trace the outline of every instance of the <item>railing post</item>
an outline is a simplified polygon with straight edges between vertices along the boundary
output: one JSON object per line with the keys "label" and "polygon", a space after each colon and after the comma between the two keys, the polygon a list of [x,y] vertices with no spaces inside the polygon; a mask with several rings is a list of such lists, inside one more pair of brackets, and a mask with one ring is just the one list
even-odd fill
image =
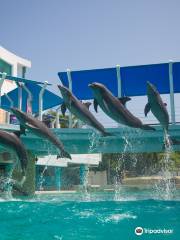
{"label": "railing post", "polygon": [[171,120],[172,124],[175,124],[175,111],[174,96],[174,90],[173,75],[173,62],[171,59],[169,62],[169,78],[170,94],[170,102],[171,116]]}
{"label": "railing post", "polygon": [[[10,108],[12,108],[14,104],[12,99],[9,97],[7,93],[4,94],[7,99],[10,103]],[[10,112],[7,111],[7,123],[10,124]]]}
{"label": "railing post", "polygon": [[[69,69],[67,69],[67,74],[69,86],[69,89],[72,93],[72,83],[71,70]],[[69,112],[69,128],[72,128],[72,114],[73,113]]]}
{"label": "railing post", "polygon": [[22,86],[21,88],[20,83],[16,83],[16,84],[18,87],[18,109],[20,109],[21,111],[22,107]]}
{"label": "railing post", "polygon": [[42,88],[39,93],[39,120],[42,120],[42,116],[43,106],[43,95],[48,83],[46,80]]}
{"label": "railing post", "polygon": [[1,106],[1,102],[2,92],[2,88],[5,78],[6,80],[6,75],[8,75],[4,72],[3,72],[1,77],[0,80],[0,108]]}
{"label": "railing post", "polygon": [[24,89],[26,92],[28,96],[27,99],[27,109],[28,111],[26,112],[32,113],[32,101],[33,97],[31,92],[24,83],[19,83],[18,86]]}
{"label": "railing post", "polygon": [[122,84],[120,70],[120,65],[116,65],[117,80],[118,92],[118,97],[122,97]]}
{"label": "railing post", "polygon": [[[116,65],[117,80],[118,94],[118,98],[122,97],[122,85],[121,78],[120,69],[120,65]],[[120,125],[118,122],[118,127],[120,127]]]}
{"label": "railing post", "polygon": [[14,105],[14,102],[13,101],[7,93],[4,94],[10,103],[10,104],[11,109]]}

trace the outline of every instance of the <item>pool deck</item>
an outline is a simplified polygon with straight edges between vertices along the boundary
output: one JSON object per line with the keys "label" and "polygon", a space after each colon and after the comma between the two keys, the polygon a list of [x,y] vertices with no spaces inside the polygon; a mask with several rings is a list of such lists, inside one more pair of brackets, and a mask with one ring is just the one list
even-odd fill
{"label": "pool deck", "polygon": [[[144,177],[137,177],[127,178],[123,179],[122,186],[127,187],[134,188],[147,189],[152,188],[152,186],[162,180],[163,180],[163,177],[161,176],[148,176]],[[108,185],[104,186],[98,185],[89,185],[88,188],[89,191],[95,191],[114,192],[115,190],[115,186],[113,185]],[[76,190],[69,190],[51,191],[36,191],[35,193],[36,195],[49,194],[70,194],[77,193],[81,190],[78,189]],[[172,181],[175,181],[176,188],[179,189],[180,189],[180,176],[177,176],[172,178]]]}

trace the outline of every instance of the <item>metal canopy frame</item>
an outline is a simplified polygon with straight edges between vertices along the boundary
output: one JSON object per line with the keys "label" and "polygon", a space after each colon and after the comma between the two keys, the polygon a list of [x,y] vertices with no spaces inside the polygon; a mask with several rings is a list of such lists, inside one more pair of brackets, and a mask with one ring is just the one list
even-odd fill
{"label": "metal canopy frame", "polygon": [[[24,90],[27,94],[27,109],[29,113],[32,113],[32,107],[33,95],[26,85],[26,83],[32,83],[40,85],[43,85],[39,93],[39,99],[38,97],[39,103],[39,119],[42,120],[43,104],[43,97],[46,87],[51,85],[53,84],[49,84],[46,80],[43,84],[43,82],[39,82],[32,80],[27,79],[18,77],[14,77],[6,74],[7,73],[1,73],[0,71],[0,106],[1,106],[2,88],[2,86],[4,82],[5,79],[15,81],[16,84],[18,88],[18,107],[21,111],[22,107],[22,90]],[[8,94],[4,94],[10,103],[11,108],[14,104],[13,101]]]}

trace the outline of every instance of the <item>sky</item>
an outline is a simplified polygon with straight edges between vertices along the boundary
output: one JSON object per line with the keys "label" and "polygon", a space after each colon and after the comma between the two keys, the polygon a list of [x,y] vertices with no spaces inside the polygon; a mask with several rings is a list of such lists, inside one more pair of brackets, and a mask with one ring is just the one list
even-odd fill
{"label": "sky", "polygon": [[57,71],[66,71],[67,67],[73,70],[78,70],[98,68],[112,67],[118,64],[125,66],[167,62],[171,59],[174,61],[180,61],[180,33],[179,29],[180,17],[179,11],[180,7],[180,0],[153,0],[149,1],[145,0],[12,0],[0,0],[1,11],[0,26],[0,45],[20,56],[28,59],[32,61],[32,67],[27,73],[28,78],[39,81],[47,81],[54,84],[54,90],[58,81]]}

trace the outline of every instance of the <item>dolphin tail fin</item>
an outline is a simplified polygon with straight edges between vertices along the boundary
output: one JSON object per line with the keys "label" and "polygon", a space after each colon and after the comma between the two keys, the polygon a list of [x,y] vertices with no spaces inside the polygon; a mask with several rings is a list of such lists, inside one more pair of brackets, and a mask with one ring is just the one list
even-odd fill
{"label": "dolphin tail fin", "polygon": [[145,130],[149,130],[156,131],[156,129],[147,124],[143,124],[141,128],[141,129]]}
{"label": "dolphin tail fin", "polygon": [[149,101],[145,106],[144,111],[145,116],[147,116],[148,112],[152,109],[151,108]]}
{"label": "dolphin tail fin", "polygon": [[70,154],[64,150],[65,151],[61,151],[61,154],[57,155],[57,159],[60,158],[65,158],[72,159]]}

